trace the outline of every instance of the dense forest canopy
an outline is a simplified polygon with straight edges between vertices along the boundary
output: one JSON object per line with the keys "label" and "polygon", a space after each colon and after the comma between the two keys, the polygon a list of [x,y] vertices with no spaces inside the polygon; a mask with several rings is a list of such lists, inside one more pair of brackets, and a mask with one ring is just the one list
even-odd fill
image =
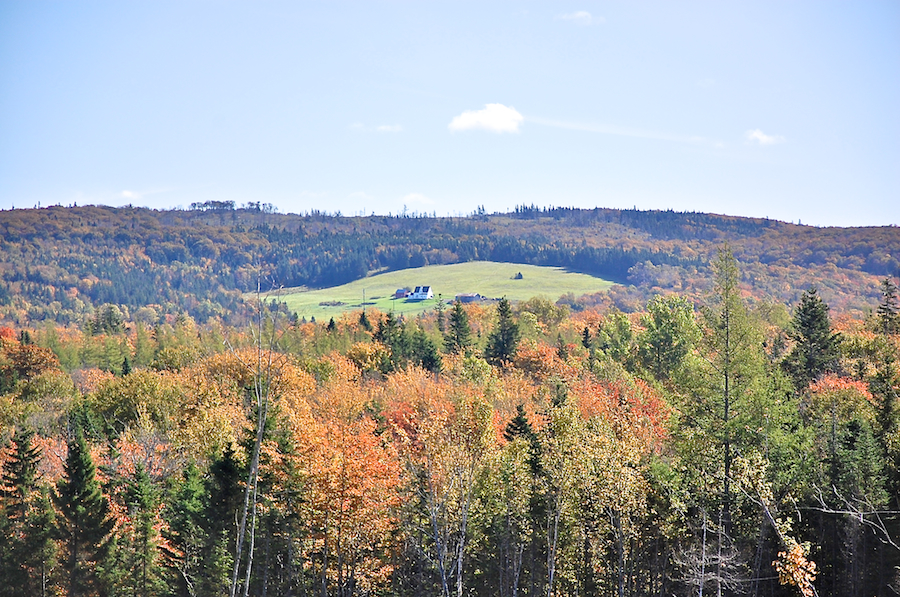
{"label": "dense forest canopy", "polygon": [[699,296],[710,287],[710,261],[721,242],[729,242],[742,269],[742,282],[753,297],[795,303],[804,289],[814,285],[836,309],[862,311],[878,304],[875,288],[877,277],[895,273],[900,267],[900,233],[897,228],[817,228],[774,221],[707,214],[654,211],[520,207],[510,214],[484,214],[483,210],[461,219],[406,213],[395,216],[346,217],[315,212],[304,215],[277,214],[271,206],[256,203],[237,208],[230,201],[193,204],[189,210],[158,211],[131,207],[53,207],[0,212],[0,315],[17,326],[50,319],[60,323],[80,324],[104,303],[132,312],[145,308],[141,316],[146,322],[163,313],[183,311],[199,321],[247,315],[243,294],[258,287],[329,287],[362,278],[371,272],[479,260],[560,266],[623,283],[614,295],[616,307],[631,312],[657,292],[670,291]]}
{"label": "dense forest canopy", "polygon": [[[513,213],[467,217],[280,215],[267,206],[217,202],[178,211],[84,207],[2,212],[0,389],[0,595],[284,596],[455,595],[545,596],[580,595],[654,596],[725,595],[886,597],[900,592],[900,292],[892,275],[899,249],[896,229],[820,229],[707,214],[520,208]],[[259,303],[249,291],[261,283],[326,285],[376,270],[486,258],[571,267],[625,282],[601,295],[444,305],[410,318],[370,309],[319,322],[299,320],[277,303]]]}
{"label": "dense forest canopy", "polygon": [[878,306],[864,318],[833,315],[815,287],[803,292],[796,308],[748,299],[739,264],[725,245],[712,262],[712,285],[699,301],[672,293],[656,295],[631,315],[608,306],[575,310],[544,298],[512,303],[466,304],[402,319],[370,309],[327,322],[298,322],[270,304],[247,303],[257,311],[251,327],[198,322],[184,313],[146,325],[113,305],[103,306],[85,329],[51,325],[0,331],[0,595],[140,595],[153,596],[288,595],[688,596],[701,594],[786,596],[885,597],[900,592],[900,292],[890,276],[877,283]]}

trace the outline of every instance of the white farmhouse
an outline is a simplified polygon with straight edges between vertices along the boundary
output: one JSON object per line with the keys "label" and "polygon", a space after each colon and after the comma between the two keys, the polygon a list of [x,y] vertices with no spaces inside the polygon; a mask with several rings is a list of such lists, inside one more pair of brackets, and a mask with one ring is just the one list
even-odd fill
{"label": "white farmhouse", "polygon": [[407,298],[410,300],[425,300],[433,298],[433,292],[430,286],[416,286],[413,292],[409,294]]}

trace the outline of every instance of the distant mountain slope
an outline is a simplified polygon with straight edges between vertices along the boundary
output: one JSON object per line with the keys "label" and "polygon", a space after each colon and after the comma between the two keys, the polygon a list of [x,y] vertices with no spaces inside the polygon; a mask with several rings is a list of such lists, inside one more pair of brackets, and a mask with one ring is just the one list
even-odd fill
{"label": "distant mountain slope", "polygon": [[860,309],[877,301],[877,278],[900,270],[900,228],[815,228],[769,220],[666,211],[521,207],[506,215],[477,213],[465,218],[439,218],[416,215],[345,217],[315,213],[304,215],[269,213],[257,205],[237,210],[229,202],[211,202],[186,210],[159,211],[140,208],[54,207],[0,212],[0,316],[21,325],[51,318],[62,323],[80,321],[102,303],[113,303],[133,312],[151,305],[142,315],[151,319],[154,313],[184,311],[201,321],[214,317],[229,317],[243,310],[242,292],[255,288],[259,279],[264,290],[274,286],[328,287],[356,280],[371,272],[480,260],[559,266],[636,286],[638,297],[662,290],[699,294],[707,287],[706,263],[724,242],[729,242],[741,264],[748,295],[791,302],[810,284],[819,285],[822,295],[837,309]]}

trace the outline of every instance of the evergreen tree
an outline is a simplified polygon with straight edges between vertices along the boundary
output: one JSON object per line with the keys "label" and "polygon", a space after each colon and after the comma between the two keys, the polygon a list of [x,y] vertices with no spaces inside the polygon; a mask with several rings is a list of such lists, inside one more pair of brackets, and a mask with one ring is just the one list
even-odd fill
{"label": "evergreen tree", "polygon": [[520,330],[518,325],[513,319],[511,307],[509,301],[504,297],[499,302],[497,311],[498,321],[488,338],[485,350],[485,357],[491,364],[498,365],[510,361],[515,353],[520,336]]}
{"label": "evergreen tree", "polygon": [[885,335],[891,335],[900,332],[900,291],[897,286],[889,276],[881,282],[881,291],[883,298],[877,310],[877,316],[881,332]]}
{"label": "evergreen tree", "polygon": [[798,390],[805,390],[809,383],[825,373],[837,369],[840,352],[840,334],[832,332],[828,313],[829,308],[818,295],[816,288],[811,288],[804,293],[794,314],[791,335],[796,344],[783,362],[784,369],[793,379]]}
{"label": "evergreen tree", "polygon": [[461,302],[458,300],[454,302],[450,315],[448,331],[444,334],[444,348],[447,353],[455,354],[466,350],[471,344],[471,331],[467,314]]}
{"label": "evergreen tree", "polygon": [[126,355],[123,360],[121,369],[121,373],[123,377],[128,376],[131,372],[131,364],[127,355]]}
{"label": "evergreen tree", "polygon": [[197,596],[219,597],[228,593],[231,585],[230,578],[234,562],[236,523],[242,499],[241,481],[242,473],[233,448],[229,446],[210,466],[206,487],[206,502],[202,519],[204,542],[202,553],[201,576],[197,584]]}
{"label": "evergreen tree", "polygon": [[98,584],[97,565],[105,558],[107,541],[115,523],[110,516],[108,501],[101,491],[100,485],[96,478],[96,469],[81,430],[76,428],[69,441],[64,477],[58,481],[53,500],[61,515],[58,521],[58,532],[62,538],[65,555],[64,572],[66,579],[66,588],[68,597],[78,597],[94,592]]}
{"label": "evergreen tree", "polygon": [[442,335],[446,332],[445,317],[445,304],[440,294],[438,300],[436,307],[436,322],[438,330]]}
{"label": "evergreen tree", "polygon": [[516,415],[508,422],[504,430],[503,436],[506,441],[513,441],[517,438],[523,438],[530,441],[534,438],[535,434],[525,412],[523,403],[517,406]]}
{"label": "evergreen tree", "polygon": [[556,348],[557,357],[564,362],[568,359],[568,350],[566,345],[560,333],[558,333],[557,337]]}
{"label": "evergreen tree", "polygon": [[177,597],[192,597],[201,573],[200,566],[204,541],[203,520],[205,501],[205,492],[199,469],[192,461],[184,470],[181,477],[177,482],[167,502],[167,507],[164,511],[169,528],[165,531],[165,537],[177,551],[171,559],[175,572],[169,582]]}
{"label": "evergreen tree", "polygon": [[123,583],[129,594],[139,597],[148,597],[161,594],[164,587],[159,549],[160,539],[157,523],[156,512],[159,506],[157,492],[145,468],[139,464],[136,469],[132,478],[128,480],[125,498],[130,523],[125,548],[127,552]]}
{"label": "evergreen tree", "polygon": [[372,325],[364,308],[359,317],[359,322],[360,328],[368,332],[373,330]]}
{"label": "evergreen tree", "polygon": [[592,345],[592,341],[591,334],[589,328],[585,326],[582,332],[582,344],[585,349],[590,349]]}
{"label": "evergreen tree", "polygon": [[335,332],[337,329],[337,327],[333,317],[331,318],[330,318],[329,322],[326,327],[326,331],[331,332]]}
{"label": "evergreen tree", "polygon": [[2,484],[0,488],[0,576],[6,581],[0,584],[0,595],[38,595],[45,584],[55,551],[52,539],[53,531],[53,511],[46,498],[46,491],[37,484],[37,469],[40,459],[39,451],[31,444],[35,432],[18,428],[12,440],[14,451],[3,467]]}
{"label": "evergreen tree", "polygon": [[435,344],[421,329],[417,329],[412,338],[412,355],[411,359],[418,365],[425,369],[434,373],[440,372],[442,365],[441,357]]}
{"label": "evergreen tree", "polygon": [[35,490],[37,467],[40,460],[40,454],[37,448],[31,445],[35,431],[20,428],[16,430],[12,440],[14,450],[10,459],[4,464],[2,480],[4,484],[0,488],[0,495],[4,508],[4,512],[8,521],[14,524],[24,524],[26,518],[30,494]]}

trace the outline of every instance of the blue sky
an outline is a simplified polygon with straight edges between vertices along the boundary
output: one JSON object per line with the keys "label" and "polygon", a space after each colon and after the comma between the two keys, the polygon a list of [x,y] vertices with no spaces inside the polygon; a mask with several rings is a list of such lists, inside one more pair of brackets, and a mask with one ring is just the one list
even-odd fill
{"label": "blue sky", "polygon": [[751,2],[229,2],[212,0],[81,2],[7,1],[0,3],[0,208],[79,204],[136,205],[164,208],[211,200],[272,203],[282,212],[398,213],[404,210],[456,216],[483,206],[491,213],[522,204],[699,211],[764,217],[824,226],[900,225],[900,2],[757,1]]}

